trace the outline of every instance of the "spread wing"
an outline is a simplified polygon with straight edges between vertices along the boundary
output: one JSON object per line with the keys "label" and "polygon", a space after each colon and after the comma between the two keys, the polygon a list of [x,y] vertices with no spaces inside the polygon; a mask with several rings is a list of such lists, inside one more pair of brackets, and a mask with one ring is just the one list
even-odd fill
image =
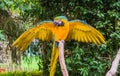
{"label": "spread wing", "polygon": [[91,26],[86,23],[79,20],[72,20],[74,21],[70,21],[69,24],[70,30],[69,31],[68,38],[66,39],[71,40],[75,40],[80,42],[93,43],[97,44],[104,43],[105,43],[105,40],[101,33]]}
{"label": "spread wing", "polygon": [[14,46],[21,50],[22,51],[24,51],[32,41],[34,39],[38,39],[43,41],[47,41],[52,40],[53,37],[54,25],[52,21],[45,21],[41,23],[37,25],[37,26],[30,29],[26,31],[21,35],[20,34],[20,38],[19,36],[18,39],[11,45]]}

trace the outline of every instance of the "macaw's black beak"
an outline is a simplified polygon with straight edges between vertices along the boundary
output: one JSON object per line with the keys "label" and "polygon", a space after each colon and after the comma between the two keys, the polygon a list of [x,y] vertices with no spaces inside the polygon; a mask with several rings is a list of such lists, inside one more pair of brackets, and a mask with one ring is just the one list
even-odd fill
{"label": "macaw's black beak", "polygon": [[53,22],[55,26],[64,26],[64,23],[62,21],[58,20],[54,20],[54,22]]}

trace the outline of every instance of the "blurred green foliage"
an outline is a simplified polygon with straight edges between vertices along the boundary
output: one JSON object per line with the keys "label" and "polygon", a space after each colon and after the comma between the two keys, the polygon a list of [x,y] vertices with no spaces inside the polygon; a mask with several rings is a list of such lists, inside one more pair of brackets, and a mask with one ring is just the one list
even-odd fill
{"label": "blurred green foliage", "polygon": [[5,36],[2,32],[4,31],[2,30],[0,30],[0,40],[5,40]]}
{"label": "blurred green foliage", "polygon": [[[106,44],[98,45],[91,44],[87,43],[78,43],[74,41],[68,42],[66,42],[65,49],[68,50],[65,54],[66,58],[67,69],[68,69],[70,76],[102,76],[106,74],[106,73],[109,69],[111,65],[111,63],[115,56],[119,47],[120,47],[120,0],[80,0],[82,1],[74,0],[66,0],[68,1],[60,0],[15,0],[4,0],[0,1],[0,8],[4,9],[9,11],[9,9],[12,11],[14,16],[21,20],[25,28],[26,29],[30,28],[33,24],[37,24],[39,22],[43,20],[46,20],[53,19],[53,17],[60,15],[64,15],[68,17],[70,20],[73,19],[79,19],[84,20],[89,24],[98,29],[104,36],[106,40]],[[61,76],[61,73],[59,64],[58,63],[57,68],[56,76]],[[46,60],[50,61],[50,51],[48,52],[47,50],[46,57],[47,55]],[[52,49],[48,46],[51,46],[51,43],[47,43],[48,45],[46,49],[49,50]],[[30,47],[33,51],[33,46],[37,46],[36,44],[34,45],[30,45],[29,49]],[[119,76],[120,74],[120,69],[118,69],[117,76]],[[49,68],[47,66],[46,70],[48,71]],[[40,50],[41,47],[37,47],[40,48],[37,50]],[[49,64],[49,62],[46,63]]]}
{"label": "blurred green foliage", "polygon": [[[33,71],[34,70],[36,71],[36,70],[40,70],[41,71],[41,69],[43,68],[42,60],[39,58],[39,56],[22,56],[22,60],[21,60],[21,68],[26,71],[28,70],[28,71]],[[40,64],[38,65],[38,64]],[[39,66],[39,65],[41,65]]]}

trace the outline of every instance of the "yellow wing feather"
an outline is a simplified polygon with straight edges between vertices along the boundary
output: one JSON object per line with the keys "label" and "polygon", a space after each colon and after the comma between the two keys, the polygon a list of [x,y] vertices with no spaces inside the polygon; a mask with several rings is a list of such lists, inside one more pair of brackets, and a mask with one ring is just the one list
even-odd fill
{"label": "yellow wing feather", "polygon": [[27,31],[26,31],[11,45],[17,47],[18,48],[22,51],[24,51],[32,41],[34,39],[38,39],[43,41],[47,41],[52,40],[54,31],[54,25],[52,21],[48,21],[50,22],[45,22],[38,24],[38,26],[32,28]]}
{"label": "yellow wing feather", "polygon": [[70,28],[69,33],[67,39],[68,40],[75,40],[80,42],[84,42],[89,43],[87,42],[91,43],[92,43],[92,42],[96,44],[105,43],[105,40],[101,33],[91,26],[85,23],[78,21],[77,21],[73,20],[75,21],[70,21],[69,24],[69,30]]}

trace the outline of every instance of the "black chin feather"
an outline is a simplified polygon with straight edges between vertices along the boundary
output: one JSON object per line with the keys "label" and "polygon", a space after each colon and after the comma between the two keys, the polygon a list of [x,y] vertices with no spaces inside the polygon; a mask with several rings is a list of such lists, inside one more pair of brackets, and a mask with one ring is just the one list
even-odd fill
{"label": "black chin feather", "polygon": [[64,26],[64,22],[60,21],[54,21],[54,25],[57,26]]}

